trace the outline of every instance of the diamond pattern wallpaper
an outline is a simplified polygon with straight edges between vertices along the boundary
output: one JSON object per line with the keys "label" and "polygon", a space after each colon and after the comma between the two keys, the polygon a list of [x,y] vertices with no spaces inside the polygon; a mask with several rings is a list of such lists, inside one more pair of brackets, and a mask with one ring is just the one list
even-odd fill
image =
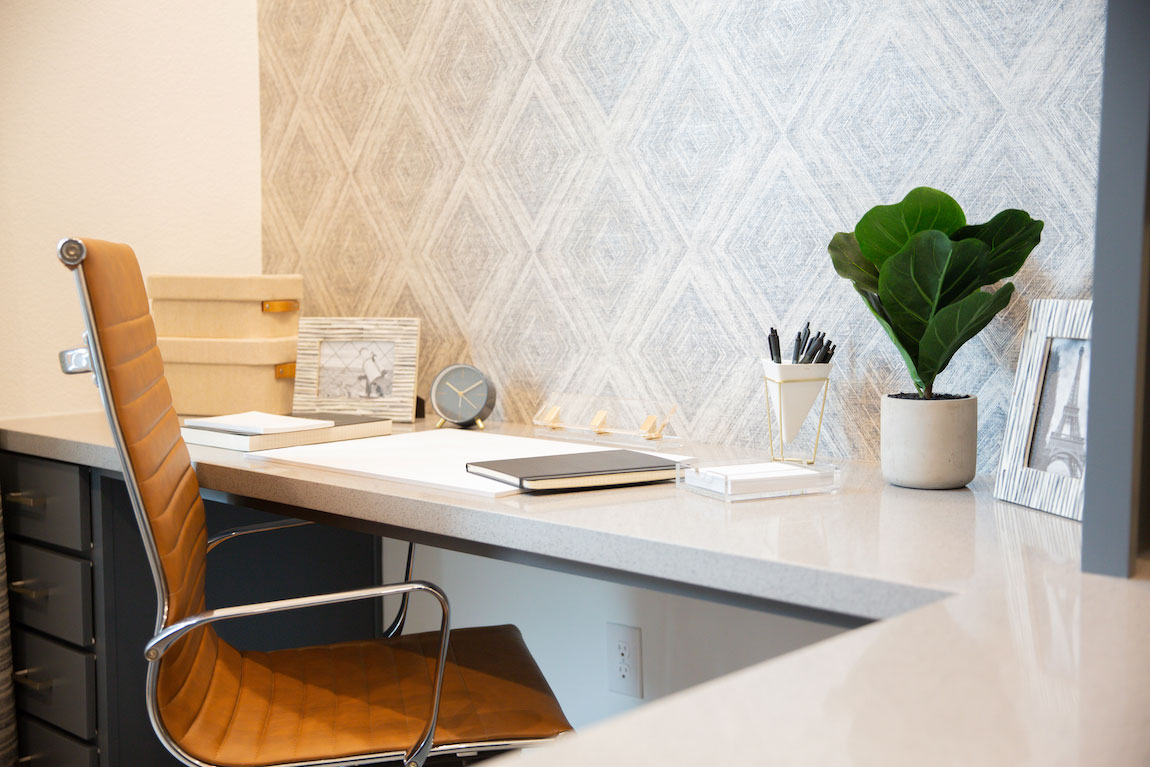
{"label": "diamond pattern wallpaper", "polygon": [[1017,206],[1046,221],[1042,242],[1016,280],[1020,298],[956,356],[937,388],[980,398],[980,470],[995,469],[1028,299],[1090,297],[1104,21],[1104,0],[563,0],[260,0],[264,271],[306,273],[304,312],[309,315],[414,316],[422,318],[420,393],[441,366],[468,361],[490,374],[499,387],[498,418],[528,422],[547,393],[562,392],[677,402],[682,432],[701,440],[765,446],[767,430],[759,360],[770,325],[791,337],[807,319],[839,343],[820,449],[838,457],[877,458],[879,397],[912,387],[896,352],[850,287],[831,268],[825,244],[874,205],[894,202],[918,184],[940,187],[959,199],[973,223]]}

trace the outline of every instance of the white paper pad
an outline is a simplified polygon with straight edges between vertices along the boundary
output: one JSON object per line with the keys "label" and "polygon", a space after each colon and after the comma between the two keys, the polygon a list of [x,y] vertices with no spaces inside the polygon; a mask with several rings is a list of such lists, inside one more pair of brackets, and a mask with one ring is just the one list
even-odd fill
{"label": "white paper pad", "polygon": [[[506,496],[522,492],[516,487],[469,473],[465,467],[468,462],[497,460],[592,452],[620,448],[505,435],[450,428],[340,442],[275,449],[247,454],[247,459],[274,462],[402,482],[493,497]],[[672,460],[680,460],[684,457],[653,453]]]}
{"label": "white paper pad", "polygon": [[314,419],[272,414],[259,411],[246,411],[248,412],[211,417],[187,419],[182,426],[246,435],[257,435],[290,432],[333,427],[335,421],[319,419]]}

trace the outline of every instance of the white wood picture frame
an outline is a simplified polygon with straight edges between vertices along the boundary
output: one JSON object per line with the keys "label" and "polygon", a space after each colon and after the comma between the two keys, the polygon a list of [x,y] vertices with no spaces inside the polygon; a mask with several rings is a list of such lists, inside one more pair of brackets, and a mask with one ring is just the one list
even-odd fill
{"label": "white wood picture frame", "polygon": [[293,411],[369,414],[402,422],[414,422],[415,410],[420,319],[411,318],[300,317],[296,374],[293,402]]}
{"label": "white wood picture frame", "polygon": [[1081,521],[1083,510],[1084,471],[1087,456],[1085,403],[1089,380],[1089,351],[1092,317],[1092,301],[1043,299],[1033,301],[1019,359],[1010,410],[1007,418],[999,469],[996,476],[995,495],[999,499]]}

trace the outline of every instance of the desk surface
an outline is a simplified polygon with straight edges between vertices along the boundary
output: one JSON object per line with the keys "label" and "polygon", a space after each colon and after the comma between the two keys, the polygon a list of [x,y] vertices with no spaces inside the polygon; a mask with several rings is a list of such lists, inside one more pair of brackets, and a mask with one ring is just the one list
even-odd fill
{"label": "desk surface", "polygon": [[[1126,581],[1079,573],[1080,524],[992,499],[985,477],[963,491],[914,491],[885,486],[873,464],[847,464],[842,493],[727,505],[664,485],[549,496],[518,496],[489,500],[395,483],[249,461],[235,452],[192,447],[201,484],[210,491],[338,515],[415,536],[586,565],[768,602],[884,620],[644,706],[639,710],[590,729],[553,749],[511,758],[565,765],[606,758],[683,765],[705,757],[733,763],[904,764],[1150,764],[1150,566],[1143,562],[1137,579]],[[119,469],[101,414],[81,414],[0,421],[0,448],[113,470]]]}

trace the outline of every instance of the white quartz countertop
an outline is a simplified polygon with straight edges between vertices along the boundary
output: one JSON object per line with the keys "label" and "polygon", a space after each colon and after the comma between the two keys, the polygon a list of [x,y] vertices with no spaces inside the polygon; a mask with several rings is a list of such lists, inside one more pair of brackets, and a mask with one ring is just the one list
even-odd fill
{"label": "white quartz countertop", "polygon": [[[506,758],[574,766],[607,759],[647,764],[693,764],[703,759],[735,764],[928,765],[1150,765],[1150,565],[1129,581],[1079,573],[1080,524],[992,499],[986,477],[959,491],[915,491],[886,486],[872,464],[845,464],[843,488],[838,494],[728,504],[662,485],[566,494],[487,499],[364,478],[250,461],[239,453],[193,446],[192,455],[203,487],[224,493],[351,516],[365,521],[789,604],[880,621],[655,702],[538,751]],[[119,470],[103,415],[98,413],[0,420],[0,449]]]}

